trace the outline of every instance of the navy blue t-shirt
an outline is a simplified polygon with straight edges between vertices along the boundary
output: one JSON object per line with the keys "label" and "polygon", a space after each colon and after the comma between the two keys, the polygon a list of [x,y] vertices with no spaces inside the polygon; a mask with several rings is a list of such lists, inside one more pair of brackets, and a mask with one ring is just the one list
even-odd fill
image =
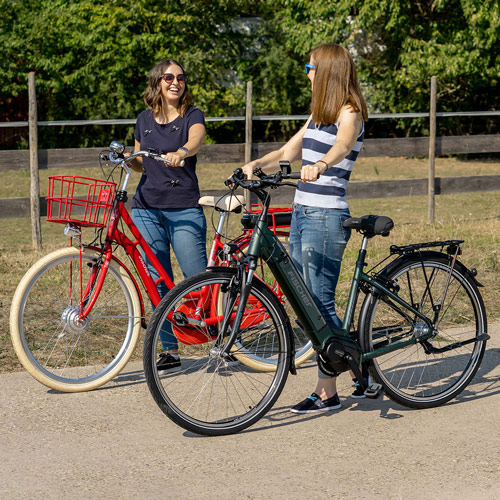
{"label": "navy blue t-shirt", "polygon": [[[197,208],[200,195],[198,181],[195,170],[196,166],[196,156],[192,156],[185,159],[185,167],[166,167],[164,163],[143,156],[143,165],[144,171],[137,188],[133,201],[133,208]],[[159,124],[155,121],[152,110],[144,110],[138,117],[136,123],[134,137],[140,144],[141,151],[151,147],[163,153],[174,152],[188,141],[189,128],[196,123],[205,124],[204,115],[198,108],[190,107],[184,117],[178,117],[167,124]]]}

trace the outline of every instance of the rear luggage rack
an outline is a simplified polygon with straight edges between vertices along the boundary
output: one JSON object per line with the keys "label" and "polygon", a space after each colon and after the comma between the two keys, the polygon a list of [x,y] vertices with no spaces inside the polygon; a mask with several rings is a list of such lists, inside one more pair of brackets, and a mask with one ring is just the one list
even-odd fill
{"label": "rear luggage rack", "polygon": [[447,254],[453,255],[460,254],[460,246],[465,240],[447,240],[445,241],[437,241],[433,242],[419,243],[403,246],[391,245],[390,249],[390,253],[393,254],[403,255],[413,253],[423,248],[441,247],[441,251],[445,247],[447,247]]}

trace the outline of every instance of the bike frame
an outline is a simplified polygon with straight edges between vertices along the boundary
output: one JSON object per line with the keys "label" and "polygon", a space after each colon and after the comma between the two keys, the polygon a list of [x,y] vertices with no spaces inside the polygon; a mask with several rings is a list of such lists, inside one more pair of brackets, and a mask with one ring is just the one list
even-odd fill
{"label": "bike frame", "polygon": [[[102,251],[104,262],[98,275],[93,272],[85,287],[85,291],[81,296],[86,298],[80,305],[81,318],[86,318],[89,314],[98,297],[107,274],[111,259],[117,260],[113,255],[113,243],[117,243],[122,246],[127,254],[132,260],[149,297],[154,307],[157,307],[161,299],[156,286],[162,282],[170,289],[174,287],[174,283],[161,264],[133,221],[125,206],[127,195],[126,189],[131,172],[130,168],[123,162],[121,166],[125,170],[126,174],[122,184],[121,190],[116,193],[117,201],[110,218]],[[223,228],[228,212],[221,211],[220,217],[209,256],[209,267],[217,264],[219,251],[224,247],[222,240]],[[133,241],[118,229],[118,223],[122,220],[135,238]],[[147,266],[141,250],[160,276],[155,282]],[[246,229],[247,233],[236,239],[238,244],[250,241],[253,229]],[[143,310],[143,301],[135,279],[125,265],[120,262],[136,285],[137,290],[141,299],[141,307]],[[278,232],[279,236],[288,234],[285,232]]]}
{"label": "bike frame", "polygon": [[[300,274],[282,244],[268,228],[265,222],[267,209],[269,203],[268,198],[252,236],[248,253],[250,259],[263,258],[267,263],[302,325],[306,335],[311,341],[315,350],[322,351],[330,341],[336,340],[343,344],[353,345],[353,340],[349,333],[350,328],[357,302],[361,283],[365,283],[380,294],[389,298],[412,314],[419,318],[429,327],[427,332],[420,335],[418,339],[414,338],[405,341],[397,342],[376,349],[369,353],[359,354],[361,363],[415,343],[432,337],[434,333],[434,328],[431,320],[390,290],[382,283],[375,278],[363,272],[365,261],[368,238],[364,237],[356,264],[342,328],[336,328],[327,324]],[[251,263],[248,274],[251,281]]]}

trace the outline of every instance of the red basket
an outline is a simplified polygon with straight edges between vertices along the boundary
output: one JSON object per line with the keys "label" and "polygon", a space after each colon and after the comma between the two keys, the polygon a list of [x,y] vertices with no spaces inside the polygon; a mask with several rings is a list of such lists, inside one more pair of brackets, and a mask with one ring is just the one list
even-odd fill
{"label": "red basket", "polygon": [[61,223],[73,222],[83,226],[102,227],[106,226],[112,207],[117,184],[95,179],[76,176],[65,175],[63,176],[49,176],[49,183],[47,201],[47,221]]}

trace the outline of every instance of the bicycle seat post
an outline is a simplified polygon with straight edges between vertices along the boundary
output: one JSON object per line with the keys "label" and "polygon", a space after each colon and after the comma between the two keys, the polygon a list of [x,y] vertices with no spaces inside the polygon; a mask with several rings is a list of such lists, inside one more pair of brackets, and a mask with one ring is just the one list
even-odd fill
{"label": "bicycle seat post", "polygon": [[358,287],[363,269],[365,265],[366,254],[369,237],[364,233],[355,268],[354,275],[351,285],[347,306],[344,317],[343,328],[347,332],[349,329],[356,305],[358,292],[359,288]]}

